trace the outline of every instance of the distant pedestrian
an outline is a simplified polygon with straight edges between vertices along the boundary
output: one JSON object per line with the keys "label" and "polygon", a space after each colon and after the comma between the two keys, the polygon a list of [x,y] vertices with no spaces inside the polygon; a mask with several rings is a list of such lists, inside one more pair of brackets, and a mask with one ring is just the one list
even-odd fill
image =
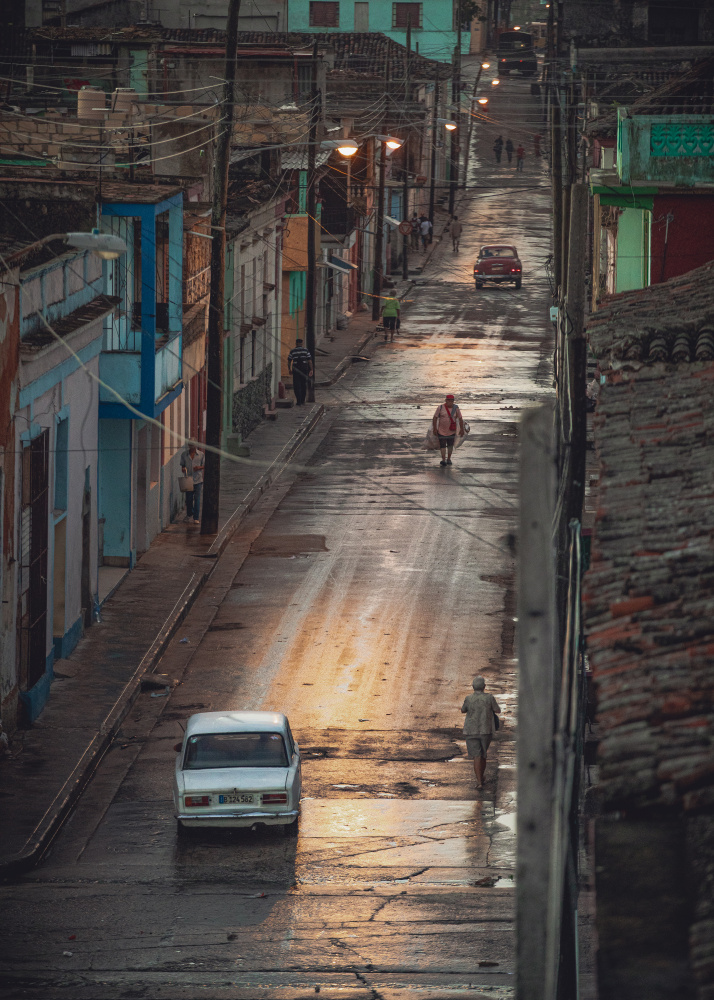
{"label": "distant pedestrian", "polygon": [[384,303],[382,310],[382,316],[384,332],[384,341],[386,342],[389,334],[392,343],[393,342],[396,327],[400,317],[400,304],[398,299],[390,296]]}
{"label": "distant pedestrian", "polygon": [[422,246],[422,252],[426,252],[426,248],[430,241],[432,226],[431,222],[426,216],[422,215],[420,222],[420,231]]}
{"label": "distant pedestrian", "polygon": [[311,354],[303,345],[302,339],[297,339],[295,348],[290,351],[287,358],[288,372],[293,378],[293,389],[295,394],[297,407],[304,405],[309,380],[313,375],[313,366]]}
{"label": "distant pedestrian", "polygon": [[509,165],[511,164],[512,160],[512,156],[514,151],[514,147],[512,142],[510,138],[506,142],[505,149]]}
{"label": "distant pedestrian", "polygon": [[466,738],[467,752],[472,759],[478,788],[483,788],[487,752],[496,728],[494,714],[500,714],[501,710],[494,696],[485,692],[485,680],[481,675],[473,678],[474,693],[466,697],[460,711],[466,715],[463,728],[463,732]]}
{"label": "distant pedestrian", "polygon": [[516,159],[517,171],[522,171],[524,166],[524,162],[526,154],[525,150],[522,144],[520,142],[516,150]]}
{"label": "distant pedestrian", "polygon": [[497,164],[501,164],[501,158],[504,144],[502,136],[499,135],[496,139],[494,143],[493,148],[494,153]]}
{"label": "distant pedestrian", "polygon": [[450,231],[452,239],[453,252],[457,253],[459,250],[459,245],[460,237],[463,231],[463,226],[458,220],[458,216],[454,215],[450,227]]}
{"label": "distant pedestrian", "polygon": [[418,215],[415,212],[411,219],[411,233],[412,249],[418,250],[420,238],[420,220]]}
{"label": "distant pedestrian", "polygon": [[200,523],[200,513],[202,492],[204,477],[205,454],[192,443],[181,453],[180,462],[183,474],[193,478],[193,490],[185,492],[186,502],[186,520],[197,524]]}
{"label": "distant pedestrian", "polygon": [[440,466],[452,465],[451,455],[453,451],[457,429],[460,437],[464,435],[465,431],[463,418],[460,410],[454,399],[454,395],[450,394],[445,397],[445,403],[439,405],[433,415],[432,426],[434,435],[438,437],[441,456]]}
{"label": "distant pedestrian", "polygon": [[540,157],[541,153],[541,143],[542,137],[540,134],[536,134],[533,136],[534,154],[536,157]]}

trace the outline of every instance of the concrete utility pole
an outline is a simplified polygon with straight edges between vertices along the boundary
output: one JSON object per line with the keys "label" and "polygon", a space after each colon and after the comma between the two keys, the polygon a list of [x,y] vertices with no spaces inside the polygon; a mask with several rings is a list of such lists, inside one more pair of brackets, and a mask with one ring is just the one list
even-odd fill
{"label": "concrete utility pole", "polygon": [[378,200],[375,240],[375,252],[372,294],[372,320],[377,321],[380,315],[381,303],[383,256],[384,219],[385,180],[386,162],[385,142],[381,139],[377,138],[380,147],[379,164]]}
{"label": "concrete utility pole", "polygon": [[519,1000],[546,1000],[546,920],[549,885],[552,817],[553,745],[555,713],[556,655],[555,565],[551,538],[555,491],[555,451],[553,437],[553,411],[549,405],[525,411],[520,424],[520,447],[518,593],[518,703],[529,708],[520,714],[517,753],[518,792],[516,902],[516,994]]}
{"label": "concrete utility pole", "polygon": [[206,443],[213,450],[206,450],[201,534],[215,534],[218,530],[221,477],[219,452],[222,440],[223,388],[223,341],[224,331],[226,218],[230,154],[234,112],[238,21],[241,0],[230,0],[226,28],[226,53],[223,96],[223,122],[216,142],[212,214],[211,275],[207,340],[207,366]]}
{"label": "concrete utility pole", "polygon": [[570,343],[569,360],[570,405],[571,409],[570,472],[566,497],[566,522],[575,519],[581,522],[584,497],[587,428],[586,411],[586,384],[587,350],[584,330],[587,256],[586,251],[586,241],[589,203],[588,186],[584,184],[573,184],[571,190],[567,307],[566,313],[569,324],[567,335]]}
{"label": "concrete utility pole", "polygon": [[455,117],[458,128],[452,131],[450,136],[449,205],[449,212],[452,216],[454,212],[456,191],[458,187],[459,177],[461,130],[462,125],[460,103],[461,81],[461,7],[460,0],[457,0],[456,7],[457,31],[457,44],[454,51],[452,75],[452,103],[454,107]]}
{"label": "concrete utility pole", "polygon": [[[409,155],[409,132],[403,146],[404,154],[403,205],[403,217],[404,221],[409,221],[409,190],[408,177]],[[409,86],[411,50],[411,13],[407,18],[406,49],[405,92],[404,98],[405,106],[408,102],[410,94]],[[404,234],[402,242],[402,276],[404,280],[408,280],[409,274],[409,266],[408,259],[410,234]]]}
{"label": "concrete utility pole", "polygon": [[437,67],[436,74],[436,78],[434,86],[434,99],[432,111],[431,140],[430,177],[429,219],[433,228],[434,216],[435,191],[436,153],[436,141],[439,93],[439,73]]}
{"label": "concrete utility pole", "polygon": [[[386,168],[386,155],[385,140],[378,138],[380,145],[377,222],[375,240],[375,250],[372,295],[372,318],[374,322],[379,319],[381,308],[381,298],[383,271],[384,223],[385,178]],[[391,39],[387,44],[387,58],[385,71],[386,87],[387,96],[389,96],[389,88],[391,76]]]}
{"label": "concrete utility pole", "polygon": [[309,402],[315,402],[315,389],[316,371],[315,364],[316,350],[315,327],[316,305],[316,231],[316,152],[317,134],[320,111],[320,96],[317,84],[318,44],[315,39],[313,46],[311,69],[311,95],[306,198],[307,227],[306,314],[305,313],[306,347],[311,354],[314,375],[308,382],[307,398]]}

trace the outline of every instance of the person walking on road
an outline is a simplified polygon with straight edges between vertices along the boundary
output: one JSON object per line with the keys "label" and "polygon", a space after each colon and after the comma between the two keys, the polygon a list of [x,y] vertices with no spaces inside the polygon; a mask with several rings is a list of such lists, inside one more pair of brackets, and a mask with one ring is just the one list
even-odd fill
{"label": "person walking on road", "polygon": [[431,240],[430,239],[432,225],[430,221],[426,216],[422,215],[420,222],[420,232],[422,244],[422,252],[426,253],[426,247]]}
{"label": "person walking on road", "polygon": [[382,310],[382,316],[384,332],[384,341],[386,342],[390,334],[390,342],[394,341],[395,330],[400,319],[400,304],[397,298],[391,296],[385,300]]}
{"label": "person walking on road", "polygon": [[313,366],[311,354],[303,345],[302,339],[297,339],[295,348],[290,351],[287,358],[288,374],[292,374],[293,380],[293,389],[295,394],[297,407],[304,405],[309,380],[313,375]]}
{"label": "person walking on road", "polygon": [[516,150],[516,161],[517,171],[521,172],[523,170],[525,157],[526,153],[522,143],[519,144]]}
{"label": "person walking on road", "polygon": [[512,156],[514,151],[514,147],[511,139],[506,140],[505,149],[509,165],[511,164],[512,160]]}
{"label": "person walking on road", "polygon": [[538,133],[533,136],[534,153],[535,157],[540,157],[541,153],[541,142],[542,136]]}
{"label": "person walking on road", "polygon": [[463,728],[463,732],[466,738],[467,752],[472,759],[478,789],[483,787],[488,747],[496,730],[495,715],[500,714],[501,710],[494,696],[485,692],[485,679],[481,676],[476,676],[472,683],[474,692],[466,697],[460,711],[466,715]]}
{"label": "person walking on road", "polygon": [[411,219],[411,230],[412,250],[419,250],[420,232],[420,219],[416,212],[415,212]]}
{"label": "person walking on road", "polygon": [[458,216],[454,215],[451,223],[450,230],[452,240],[453,252],[458,254],[460,237],[463,231],[463,226],[458,220]]}
{"label": "person walking on road", "polygon": [[200,512],[204,473],[205,454],[192,442],[182,453],[180,457],[180,465],[185,476],[192,476],[193,482],[193,490],[185,492],[186,500],[186,520],[196,524],[200,523]]}
{"label": "person walking on road", "polygon": [[463,417],[459,408],[454,400],[454,395],[450,394],[445,397],[445,403],[438,406],[433,416],[432,427],[434,436],[438,437],[441,456],[440,466],[452,465],[451,455],[453,451],[457,429],[457,424],[459,436],[463,436],[465,432]]}
{"label": "person walking on road", "polygon": [[500,134],[496,139],[493,146],[493,150],[495,155],[496,163],[499,164],[501,163],[501,158],[504,144],[503,139]]}

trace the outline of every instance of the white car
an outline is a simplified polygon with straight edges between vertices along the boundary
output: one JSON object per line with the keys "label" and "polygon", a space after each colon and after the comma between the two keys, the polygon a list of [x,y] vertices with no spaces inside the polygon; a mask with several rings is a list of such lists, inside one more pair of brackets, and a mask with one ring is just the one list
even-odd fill
{"label": "white car", "polygon": [[173,787],[174,805],[179,831],[184,827],[252,827],[262,825],[282,825],[288,834],[297,832],[301,786],[301,763],[298,745],[293,739],[286,715],[271,712],[230,711],[195,714],[188,719],[184,740],[176,745],[177,756]]}

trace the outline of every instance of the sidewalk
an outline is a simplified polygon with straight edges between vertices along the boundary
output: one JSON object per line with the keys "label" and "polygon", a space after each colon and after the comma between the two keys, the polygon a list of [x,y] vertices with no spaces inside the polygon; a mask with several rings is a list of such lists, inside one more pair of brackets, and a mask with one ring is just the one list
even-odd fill
{"label": "sidewalk", "polygon": [[[128,573],[101,607],[102,622],[91,627],[68,659],[55,663],[55,677],[47,706],[31,728],[16,732],[9,757],[0,758],[0,879],[14,876],[37,863],[77,801],[138,694],[142,676],[155,670],[167,645],[216,566],[218,556],[253,505],[285,467],[322,417],[323,407],[318,403],[303,408],[279,409],[276,421],[264,421],[248,437],[252,458],[223,463],[218,536],[201,536],[198,527],[178,519],[158,536],[132,572]],[[371,338],[376,325],[366,312],[357,314],[347,328],[322,342],[317,362],[318,385],[332,385]]]}

